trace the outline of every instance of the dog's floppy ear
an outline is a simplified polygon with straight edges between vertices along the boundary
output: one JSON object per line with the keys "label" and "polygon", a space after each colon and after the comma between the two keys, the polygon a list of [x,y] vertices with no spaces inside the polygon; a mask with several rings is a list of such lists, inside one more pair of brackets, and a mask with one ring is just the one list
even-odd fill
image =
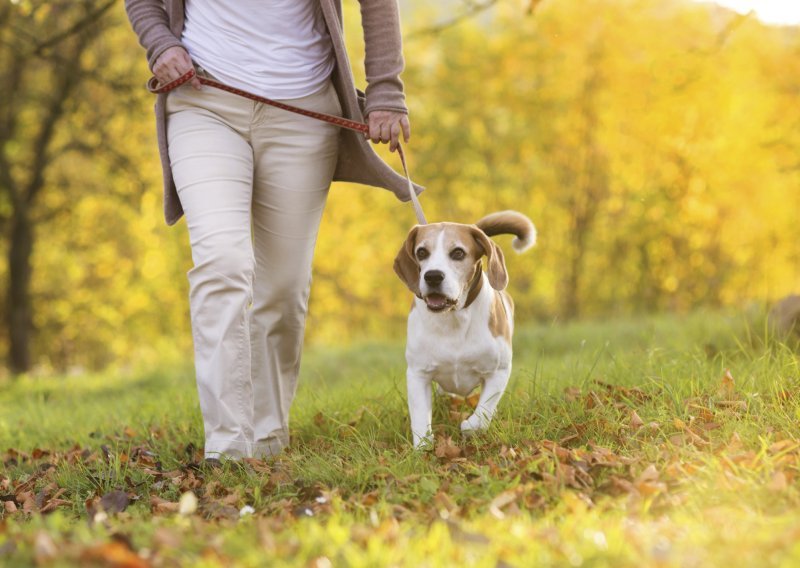
{"label": "dog's floppy ear", "polygon": [[397,255],[394,262],[394,270],[397,275],[414,294],[420,296],[419,282],[420,274],[420,268],[414,254],[414,251],[419,225],[412,228]]}
{"label": "dog's floppy ear", "polygon": [[492,288],[499,291],[505,289],[508,284],[508,276],[503,253],[499,246],[488,237],[481,229],[474,227],[471,231],[476,242],[483,250],[487,257],[487,275]]}

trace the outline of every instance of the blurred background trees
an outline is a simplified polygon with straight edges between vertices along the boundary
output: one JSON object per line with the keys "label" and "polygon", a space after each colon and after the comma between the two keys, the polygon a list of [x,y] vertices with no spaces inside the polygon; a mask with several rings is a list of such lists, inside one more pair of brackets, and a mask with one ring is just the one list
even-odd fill
{"label": "blurred background trees", "polygon": [[[500,0],[466,5],[403,2],[407,89],[414,133],[409,149],[413,178],[428,187],[422,199],[429,219],[472,222],[491,211],[513,207],[530,215],[540,231],[539,246],[524,256],[507,255],[520,320],[603,316],[607,314],[733,306],[776,298],[800,287],[800,104],[800,32],[797,27],[773,27],[712,5],[682,0],[547,0],[530,4]],[[161,191],[150,98],[142,86],[149,73],[119,1],[35,2],[18,1],[0,3],[0,244],[4,250],[0,279],[6,289],[0,340],[11,370],[90,368],[190,355],[186,272],[191,264],[184,223],[168,229],[161,218]],[[319,242],[307,335],[310,341],[338,342],[367,337],[401,337],[410,299],[391,271],[392,260],[414,219],[411,209],[383,191],[337,184],[332,191]],[[345,2],[346,24],[356,75],[363,78],[357,2]]]}

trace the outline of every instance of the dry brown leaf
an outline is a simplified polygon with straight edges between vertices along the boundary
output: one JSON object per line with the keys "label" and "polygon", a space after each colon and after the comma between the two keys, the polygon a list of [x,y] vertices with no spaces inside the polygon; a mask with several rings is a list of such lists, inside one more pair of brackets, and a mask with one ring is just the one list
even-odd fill
{"label": "dry brown leaf", "polygon": [[111,568],[147,568],[151,565],[122,542],[118,541],[111,542],[98,545],[88,548],[81,553],[81,560],[84,563],[97,564]]}
{"label": "dry brown leaf", "polygon": [[687,411],[691,413],[697,417],[697,418],[707,422],[714,420],[714,414],[712,410],[706,407],[699,404],[693,403],[687,404]]}
{"label": "dry brown leaf", "polygon": [[267,463],[263,460],[255,458],[242,458],[244,462],[250,465],[254,471],[258,473],[269,474],[271,471],[271,469]]}
{"label": "dry brown leaf", "polygon": [[630,414],[630,428],[635,431],[639,430],[644,424],[644,422],[635,410],[632,410]]}
{"label": "dry brown leaf", "polygon": [[176,502],[170,502],[161,498],[157,496],[151,496],[150,501],[151,509],[154,514],[161,514],[174,513],[178,512],[180,504]]}
{"label": "dry brown leaf", "polygon": [[721,381],[717,392],[717,396],[723,399],[732,399],[736,397],[735,382],[733,377],[729,369],[726,369]]}
{"label": "dry brown leaf", "polygon": [[451,459],[459,457],[462,453],[462,449],[454,444],[452,438],[448,436],[448,437],[438,439],[434,451],[435,455],[440,458]]}
{"label": "dry brown leaf", "polygon": [[34,558],[37,564],[43,564],[48,563],[53,560],[58,556],[58,548],[50,535],[44,531],[39,530],[35,535],[33,548],[34,554]]}
{"label": "dry brown leaf", "polygon": [[333,564],[330,559],[324,556],[323,556],[312,559],[308,564],[308,568],[332,568]]}
{"label": "dry brown leaf", "polygon": [[743,412],[747,410],[747,405],[746,401],[740,400],[720,400],[716,402],[717,406],[727,410],[731,410],[739,412]]}
{"label": "dry brown leaf", "polygon": [[361,499],[362,506],[370,507],[377,503],[379,498],[379,494],[378,490],[374,490],[366,494],[365,493]]}
{"label": "dry brown leaf", "polygon": [[451,513],[457,510],[458,506],[448,494],[442,491],[440,491],[434,496],[433,501],[439,510],[444,510]]}
{"label": "dry brown leaf", "polygon": [[35,497],[32,492],[27,491],[16,494],[16,502],[21,503],[23,512],[28,513],[32,513],[37,509],[35,499]]}
{"label": "dry brown leaf", "polygon": [[116,514],[125,510],[130,502],[130,500],[126,492],[118,490],[114,490],[105,494],[100,500],[100,505],[104,511],[110,515]]}
{"label": "dry brown leaf", "polygon": [[577,387],[568,387],[564,389],[565,399],[569,402],[574,402],[580,399],[581,395],[581,389]]}
{"label": "dry brown leaf", "polygon": [[465,400],[468,406],[469,406],[473,409],[477,408],[480,398],[480,392],[476,392],[468,396],[467,396]]}
{"label": "dry brown leaf", "polygon": [[43,450],[39,448],[36,448],[32,451],[31,456],[33,460],[38,460],[51,454],[48,450]]}
{"label": "dry brown leaf", "polygon": [[800,444],[792,440],[782,440],[775,442],[769,446],[768,451],[771,455],[787,453],[795,451],[800,448]]}
{"label": "dry brown leaf", "polygon": [[776,471],[773,475],[768,485],[768,489],[772,491],[779,492],[785,491],[789,485],[788,480],[786,474],[782,471]]}
{"label": "dry brown leaf", "polygon": [[183,545],[183,536],[175,530],[164,527],[157,528],[153,534],[153,541],[158,548],[168,549],[180,549]]}
{"label": "dry brown leaf", "polygon": [[48,501],[46,505],[41,508],[40,513],[45,514],[49,513],[53,511],[57,508],[63,506],[69,506],[73,503],[69,500],[53,498]]}
{"label": "dry brown leaf", "polygon": [[498,519],[504,519],[506,515],[502,510],[505,507],[516,501],[519,495],[516,490],[506,490],[495,497],[489,504],[489,512]]}
{"label": "dry brown leaf", "polygon": [[650,464],[641,472],[637,479],[638,482],[642,482],[657,481],[659,478],[659,473],[657,469],[654,464]]}

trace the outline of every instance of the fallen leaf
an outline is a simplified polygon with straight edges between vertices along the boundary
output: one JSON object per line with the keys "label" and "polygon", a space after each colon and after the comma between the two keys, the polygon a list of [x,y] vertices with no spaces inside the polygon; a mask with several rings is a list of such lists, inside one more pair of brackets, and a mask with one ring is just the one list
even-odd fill
{"label": "fallen leaf", "polygon": [[191,491],[187,491],[181,495],[178,505],[178,513],[181,515],[186,516],[194,514],[197,510],[198,504],[198,500],[195,494]]}
{"label": "fallen leaf", "polygon": [[458,457],[462,454],[462,449],[454,444],[452,438],[448,436],[447,438],[438,438],[434,454],[439,458],[452,459]]}
{"label": "fallen leaf", "polygon": [[170,502],[161,498],[157,496],[151,496],[150,500],[151,508],[154,514],[158,514],[173,513],[178,512],[179,508],[179,503],[175,502]]}
{"label": "fallen leaf", "polygon": [[100,564],[112,568],[147,568],[151,565],[122,542],[116,540],[111,542],[98,545],[88,548],[81,553],[81,559],[83,563]]}
{"label": "fallen leaf", "polygon": [[506,490],[495,497],[489,504],[489,512],[498,519],[503,520],[506,516],[502,509],[514,502],[518,497],[516,490]]}
{"label": "fallen leaf", "polygon": [[100,505],[104,511],[110,515],[116,514],[125,510],[130,502],[128,495],[124,491],[114,490],[105,494],[100,500]]}
{"label": "fallen leaf", "polygon": [[716,395],[724,399],[732,399],[736,397],[735,388],[735,381],[729,369],[726,369],[721,381]]}
{"label": "fallen leaf", "polygon": [[772,478],[767,486],[769,490],[777,492],[785,491],[788,487],[788,482],[786,474],[782,471],[778,471],[773,474]]}
{"label": "fallen leaf", "polygon": [[730,410],[739,411],[743,412],[747,410],[747,405],[746,401],[740,400],[720,400],[714,403],[719,407]]}
{"label": "fallen leaf", "polygon": [[324,556],[318,557],[311,560],[308,565],[309,568],[332,568],[333,566],[331,560]]}
{"label": "fallen leaf", "polygon": [[255,458],[243,458],[242,461],[250,465],[253,470],[258,473],[269,474],[271,470],[268,464],[264,460]]}
{"label": "fallen leaf", "polygon": [[54,559],[58,556],[58,549],[51,536],[47,533],[41,530],[35,534],[33,549],[34,549],[34,558],[37,564],[42,564],[47,563]]}
{"label": "fallen leaf", "polygon": [[465,401],[466,401],[467,405],[473,409],[477,408],[480,398],[480,392],[474,392],[474,393],[466,397]]}
{"label": "fallen leaf", "polygon": [[641,428],[644,424],[643,420],[639,417],[638,413],[633,409],[630,414],[630,428],[635,431]]}
{"label": "fallen leaf", "polygon": [[569,402],[574,402],[580,399],[581,395],[581,389],[576,387],[568,387],[564,389],[565,399]]}

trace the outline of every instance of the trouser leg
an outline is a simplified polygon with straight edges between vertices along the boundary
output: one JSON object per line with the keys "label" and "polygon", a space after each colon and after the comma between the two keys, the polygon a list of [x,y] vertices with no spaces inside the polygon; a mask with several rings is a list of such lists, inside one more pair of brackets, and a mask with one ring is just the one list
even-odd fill
{"label": "trouser leg", "polygon": [[252,189],[253,153],[244,131],[237,131],[235,123],[244,117],[247,109],[230,95],[206,89],[198,94],[185,87],[170,95],[167,106],[169,150],[173,173],[188,227],[194,266],[188,273],[190,288],[190,307],[198,391],[205,429],[205,453],[207,457],[219,456],[242,457],[251,455],[253,438],[249,307],[252,301],[254,262],[250,224]]}
{"label": "trouser leg", "polygon": [[[288,427],[289,411],[296,389],[311,280],[312,259],[320,222],[337,159],[338,129],[324,123],[269,107],[263,107],[258,124],[253,129],[255,168],[253,203],[253,235],[256,264],[254,297],[250,321],[254,420],[254,456],[275,454],[289,442]],[[339,115],[341,110],[332,85],[328,84],[323,90],[307,97],[286,102],[307,109]]]}

